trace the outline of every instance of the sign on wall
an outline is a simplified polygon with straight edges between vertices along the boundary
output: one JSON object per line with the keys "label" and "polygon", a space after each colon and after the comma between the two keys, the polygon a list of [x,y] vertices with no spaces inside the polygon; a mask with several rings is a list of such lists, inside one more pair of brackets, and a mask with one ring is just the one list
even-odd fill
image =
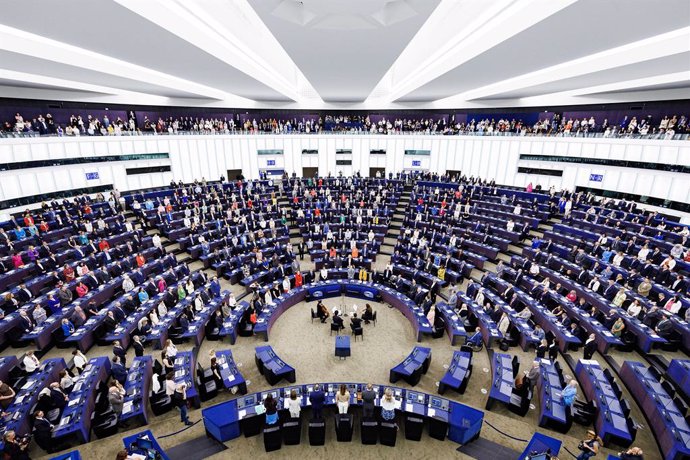
{"label": "sign on wall", "polygon": [[267,166],[275,166],[276,162],[275,160],[267,160]]}
{"label": "sign on wall", "polygon": [[603,175],[599,174],[590,174],[589,181],[600,182],[604,181],[603,180]]}
{"label": "sign on wall", "polygon": [[99,178],[99,173],[97,172],[87,172],[86,175],[86,180],[98,180]]}
{"label": "sign on wall", "polygon": [[415,166],[420,167],[421,167],[421,160],[413,160],[412,162],[412,166],[415,167]]}

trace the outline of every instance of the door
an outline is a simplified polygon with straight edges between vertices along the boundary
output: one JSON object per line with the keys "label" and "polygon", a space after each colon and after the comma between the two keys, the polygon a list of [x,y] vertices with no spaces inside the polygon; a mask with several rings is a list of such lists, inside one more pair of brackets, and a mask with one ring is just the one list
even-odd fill
{"label": "door", "polygon": [[385,168],[375,167],[370,167],[369,170],[369,177],[377,177],[377,172],[379,173],[379,177],[384,178],[385,178],[385,172],[386,174]]}
{"label": "door", "polygon": [[459,170],[446,170],[446,174],[450,176],[452,178],[453,176],[457,176],[459,178],[461,174],[461,171]]}
{"label": "door", "polygon": [[234,181],[239,179],[243,177],[242,170],[240,169],[230,169],[232,170],[227,170],[227,176],[226,176],[228,181]]}
{"label": "door", "polygon": [[318,167],[303,167],[303,172],[302,177],[307,178],[311,178],[315,177],[318,173]]}

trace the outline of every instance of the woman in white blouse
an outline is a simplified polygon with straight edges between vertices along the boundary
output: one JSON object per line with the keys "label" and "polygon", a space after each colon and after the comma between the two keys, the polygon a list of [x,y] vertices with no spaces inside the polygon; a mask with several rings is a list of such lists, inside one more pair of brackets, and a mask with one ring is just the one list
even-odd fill
{"label": "woman in white blouse", "polygon": [[169,339],[167,340],[166,341],[166,345],[165,350],[167,357],[171,359],[175,358],[175,357],[177,353],[177,348],[173,342]]}
{"label": "woman in white blouse", "polygon": [[296,390],[292,389],[290,393],[289,399],[287,399],[287,407],[292,418],[299,418],[301,410],[301,398],[298,398]]}

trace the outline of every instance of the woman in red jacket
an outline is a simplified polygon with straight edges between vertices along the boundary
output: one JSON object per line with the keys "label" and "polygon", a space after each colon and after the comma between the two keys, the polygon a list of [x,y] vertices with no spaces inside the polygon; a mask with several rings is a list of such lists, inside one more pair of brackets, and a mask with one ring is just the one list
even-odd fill
{"label": "woman in red jacket", "polygon": [[79,282],[76,288],[76,290],[78,297],[82,298],[83,297],[89,292],[88,287],[81,282]]}

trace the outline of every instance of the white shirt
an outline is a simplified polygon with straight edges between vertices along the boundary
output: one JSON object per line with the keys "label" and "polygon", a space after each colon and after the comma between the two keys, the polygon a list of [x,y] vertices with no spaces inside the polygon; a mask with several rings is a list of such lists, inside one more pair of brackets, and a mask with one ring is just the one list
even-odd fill
{"label": "white shirt", "polygon": [[175,345],[171,343],[171,344],[167,346],[165,350],[166,352],[166,356],[171,359],[175,357],[177,353],[177,349]]}
{"label": "white shirt", "polygon": [[286,400],[288,409],[292,418],[299,418],[301,410],[301,404],[299,395],[296,399],[292,399],[288,397]]}
{"label": "white shirt", "polygon": [[34,356],[26,355],[23,360],[23,362],[25,369],[27,373],[31,373],[35,371],[40,365],[40,363],[38,359],[34,354]]}
{"label": "white shirt", "polygon": [[131,291],[133,288],[134,290],[134,285],[133,281],[129,278],[127,278],[123,281],[122,286],[123,290],[126,292]]}
{"label": "white shirt", "polygon": [[291,286],[290,282],[288,278],[285,278],[282,284],[283,286],[284,291],[289,291],[291,287]]}

